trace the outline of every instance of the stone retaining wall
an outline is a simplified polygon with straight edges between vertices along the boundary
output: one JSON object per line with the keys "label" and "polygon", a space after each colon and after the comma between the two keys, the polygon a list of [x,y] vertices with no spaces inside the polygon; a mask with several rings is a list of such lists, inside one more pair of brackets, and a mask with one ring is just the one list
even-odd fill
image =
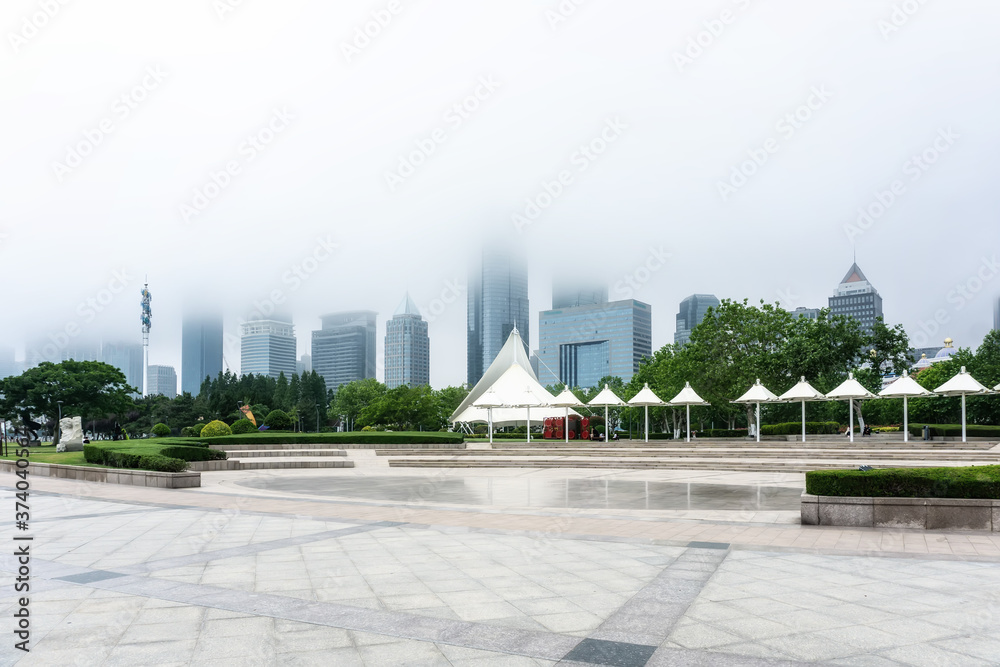
{"label": "stone retaining wall", "polygon": [[803,525],[819,525],[861,527],[966,530],[975,530],[1000,532],[1000,500],[929,498],[889,498],[817,496],[803,493],[801,503],[801,521]]}
{"label": "stone retaining wall", "polygon": [[[201,486],[201,476],[199,472],[168,473],[164,472],[77,466],[57,464],[37,463],[31,462],[27,468],[29,475],[93,482],[108,483],[163,488],[188,488]],[[0,460],[0,472],[14,472],[18,469],[15,461]]]}

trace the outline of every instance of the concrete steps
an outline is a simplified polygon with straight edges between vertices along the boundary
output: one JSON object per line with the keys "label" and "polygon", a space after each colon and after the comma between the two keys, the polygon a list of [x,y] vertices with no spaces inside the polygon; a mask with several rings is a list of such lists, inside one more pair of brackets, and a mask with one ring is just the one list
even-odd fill
{"label": "concrete steps", "polygon": [[289,457],[347,457],[347,451],[340,449],[270,449],[266,450],[250,450],[226,451],[231,458],[245,459],[243,458],[266,457],[272,458]]}

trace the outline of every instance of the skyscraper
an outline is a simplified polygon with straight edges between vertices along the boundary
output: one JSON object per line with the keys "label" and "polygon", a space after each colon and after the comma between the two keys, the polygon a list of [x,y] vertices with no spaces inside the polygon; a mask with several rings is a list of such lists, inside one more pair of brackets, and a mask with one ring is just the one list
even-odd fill
{"label": "skyscraper", "polygon": [[525,257],[498,245],[491,245],[483,248],[479,263],[471,269],[468,287],[467,340],[467,380],[470,386],[475,385],[500,351],[511,331],[517,326],[527,354],[530,335],[527,263]]}
{"label": "skyscraper", "polygon": [[137,389],[136,396],[141,388],[143,377],[142,373],[143,355],[142,343],[116,342],[118,343],[102,343],[102,361],[119,369],[125,376],[128,385]]}
{"label": "skyscraper", "polygon": [[321,316],[321,330],[313,331],[311,349],[312,369],[324,378],[327,388],[336,391],[341,385],[357,380],[376,377],[376,325],[377,313],[373,311],[351,311]]}
{"label": "skyscraper", "polygon": [[162,395],[171,399],[176,398],[177,394],[177,378],[175,369],[171,366],[159,365],[148,365],[148,376],[149,386],[147,394],[151,396]]}
{"label": "skyscraper", "polygon": [[994,313],[993,328],[1000,331],[1000,295],[994,299]]}
{"label": "skyscraper", "polygon": [[258,320],[241,324],[241,373],[245,375],[249,373],[266,375],[277,379],[282,371],[288,379],[296,372],[296,341],[293,323],[274,320]]}
{"label": "skyscraper", "polygon": [[16,374],[15,351],[13,347],[5,347],[0,347],[0,380]]}
{"label": "skyscraper", "polygon": [[694,294],[684,299],[680,304],[679,311],[676,317],[676,325],[674,343],[678,345],[683,345],[689,343],[691,333],[696,326],[703,320],[708,310],[719,306],[721,301],[713,294]]}
{"label": "skyscraper", "polygon": [[544,386],[560,382],[572,387],[594,388],[605,376],[617,376],[628,382],[639,368],[643,359],[652,355],[651,318],[651,306],[635,299],[543,311],[539,315],[538,379]]}
{"label": "skyscraper", "polygon": [[851,267],[829,300],[829,306],[832,316],[841,315],[856,319],[866,333],[872,333],[876,318],[883,316],[883,307],[882,298],[868,280],[857,264],[853,263]]}
{"label": "skyscraper", "polygon": [[385,347],[385,384],[390,389],[403,385],[413,386],[430,385],[429,360],[429,345],[428,324],[422,318],[416,305],[407,293],[405,297],[386,326]]}
{"label": "skyscraper", "polygon": [[608,299],[608,285],[584,279],[579,280],[561,276],[553,279],[552,294],[552,310],[558,309],[607,303]]}
{"label": "skyscraper", "polygon": [[206,377],[215,378],[223,369],[223,321],[221,316],[196,316],[185,314],[182,326],[181,390],[197,396]]}

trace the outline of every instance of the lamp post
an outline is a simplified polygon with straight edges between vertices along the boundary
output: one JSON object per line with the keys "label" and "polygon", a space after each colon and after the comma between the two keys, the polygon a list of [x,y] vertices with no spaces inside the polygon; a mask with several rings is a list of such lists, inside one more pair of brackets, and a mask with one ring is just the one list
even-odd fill
{"label": "lamp post", "polygon": [[57,400],[58,418],[57,416],[56,431],[57,435],[56,440],[54,444],[58,444],[61,440],[61,409],[63,402],[62,400]]}

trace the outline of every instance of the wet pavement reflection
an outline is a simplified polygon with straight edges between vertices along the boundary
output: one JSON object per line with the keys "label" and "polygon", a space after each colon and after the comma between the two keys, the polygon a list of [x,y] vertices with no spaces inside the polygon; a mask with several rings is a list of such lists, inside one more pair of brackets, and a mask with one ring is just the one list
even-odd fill
{"label": "wet pavement reflection", "polygon": [[637,510],[692,510],[799,511],[802,488],[763,486],[686,483],[633,480],[493,478],[489,477],[447,478],[408,476],[339,477],[332,476],[259,477],[238,482],[242,486],[272,491],[352,498],[359,500],[411,503],[426,502],[465,505]]}

